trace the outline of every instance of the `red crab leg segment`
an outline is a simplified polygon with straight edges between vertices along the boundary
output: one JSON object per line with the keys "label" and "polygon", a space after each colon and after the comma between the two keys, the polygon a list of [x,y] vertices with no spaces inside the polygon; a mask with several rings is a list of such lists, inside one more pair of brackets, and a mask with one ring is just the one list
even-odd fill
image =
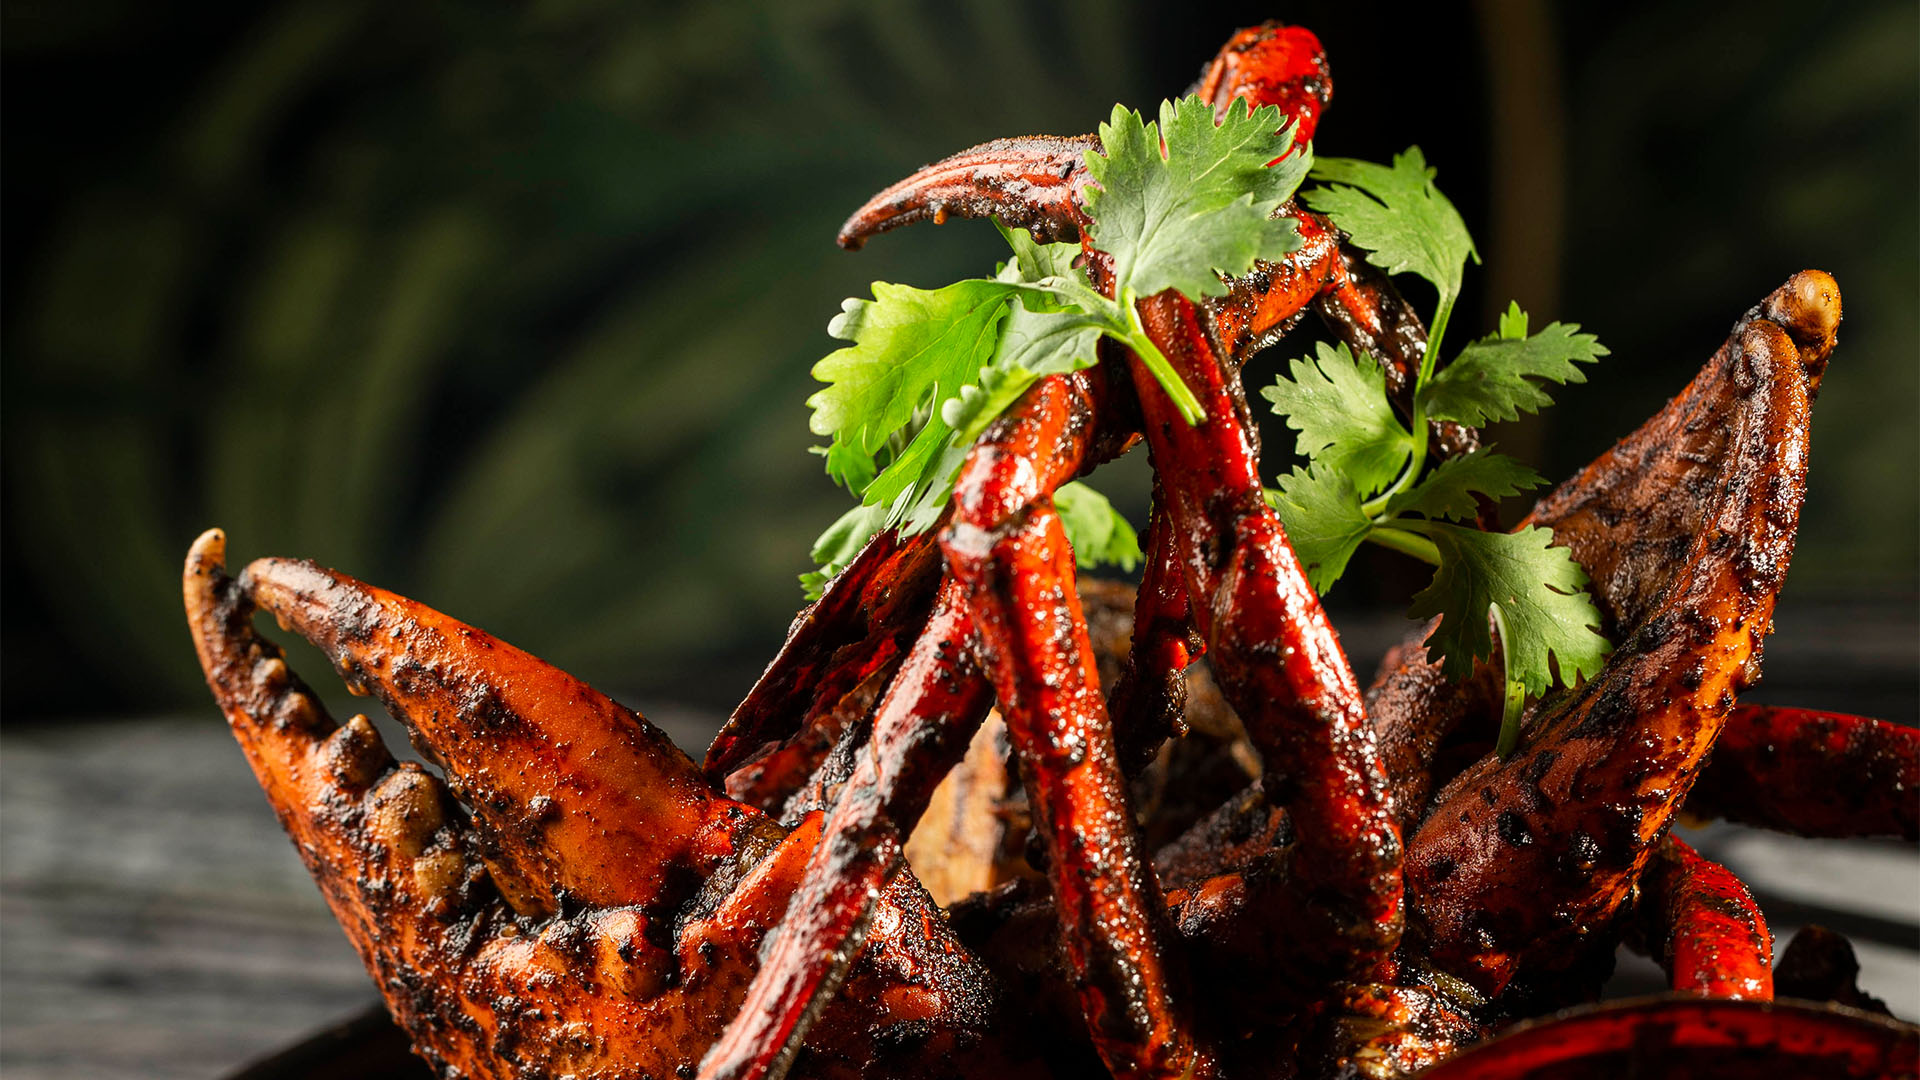
{"label": "red crab leg segment", "polygon": [[1303,243],[1281,263],[1258,263],[1255,270],[1244,277],[1228,279],[1228,292],[1204,302],[1201,316],[1219,353],[1242,360],[1289,332],[1315,298],[1324,294],[1341,266],[1340,233],[1324,219],[1289,201],[1276,214],[1293,221]]}
{"label": "red crab leg segment", "polygon": [[953,524],[941,537],[951,573],[965,590],[978,631],[981,663],[993,682],[1049,857],[1049,874],[1064,947],[1094,1044],[1116,1076],[1211,1075],[1211,1063],[1195,1045],[1177,990],[1181,969],[1165,947],[1168,935],[1159,921],[1162,901],[1143,861],[1098,681],[1095,659],[1073,580],[1073,556],[1049,496],[1076,472],[1085,453],[1059,453],[1090,431],[1106,368],[1040,380],[975,443],[956,483]]}
{"label": "red crab leg segment", "polygon": [[1198,425],[1186,425],[1144,364],[1132,365],[1150,449],[1181,539],[1192,609],[1225,695],[1241,716],[1263,758],[1267,796],[1289,809],[1298,835],[1286,888],[1307,905],[1307,922],[1288,924],[1281,950],[1305,963],[1310,977],[1347,978],[1386,958],[1398,941],[1401,924],[1400,835],[1358,686],[1332,627],[1261,490],[1256,449],[1243,419],[1247,410],[1237,384],[1218,363],[1189,301],[1169,292],[1140,303],[1145,329],[1203,404],[1208,419]]}
{"label": "red crab leg segment", "polygon": [[1296,122],[1295,142],[1302,144],[1312,141],[1319,117],[1330,102],[1333,86],[1325,52],[1314,33],[1301,26],[1284,26],[1271,22],[1237,31],[1222,48],[1191,92],[1212,103],[1217,116],[1223,116],[1236,98],[1246,98],[1252,107],[1278,106],[1283,116]]}
{"label": "red crab leg segment", "polygon": [[1648,949],[1667,971],[1673,991],[1710,997],[1771,1000],[1773,996],[1772,962],[1773,942],[1764,917],[1746,886],[1726,868],[1705,859],[1678,838],[1668,837],[1641,879],[1640,916]]}
{"label": "red crab leg segment", "polygon": [[771,953],[766,958],[737,1017],[706,1058],[700,1075],[707,1080],[741,1080],[782,1075],[813,1019],[837,987],[865,938],[880,891],[901,865],[902,831],[911,829],[943,775],[958,762],[992,702],[991,689],[975,666],[972,624],[959,587],[950,580],[943,585],[929,621],[874,717],[873,734],[832,813]]}
{"label": "red crab leg segment", "polygon": [[1148,531],[1145,566],[1134,609],[1132,642],[1108,705],[1123,766],[1131,774],[1147,763],[1166,739],[1184,731],[1183,713],[1186,696],[1186,669],[1201,655],[1205,646],[1193,628],[1175,526],[1155,483],[1156,493]]}
{"label": "red crab leg segment", "polygon": [[1612,1003],[1570,1010],[1568,1015],[1523,1023],[1420,1074],[1423,1080],[1580,1080],[1623,1077],[1685,1077],[1689,1080],[1753,1080],[1755,1076],[1863,1080],[1912,1077],[1920,1048],[1920,1028],[1893,1020],[1795,1002],[1772,1003],[1663,998]]}
{"label": "red crab leg segment", "polygon": [[1803,709],[1743,706],[1734,709],[1688,802],[1689,811],[1805,836],[1836,837],[1890,835],[1914,841],[1920,836],[1920,731],[1865,717]]}
{"label": "red crab leg segment", "polygon": [[813,795],[832,770],[826,767],[843,740],[862,737],[861,730],[880,696],[897,671],[911,642],[901,640],[906,626],[878,628],[871,637],[841,647],[815,683],[813,703],[794,732],[763,755],[725,776],[725,793],[788,822],[821,807]]}
{"label": "red crab leg segment", "polygon": [[1338,264],[1330,268],[1326,283],[1314,302],[1317,311],[1351,349],[1380,358],[1389,391],[1397,403],[1410,407],[1416,374],[1427,347],[1427,331],[1419,317],[1380,270],[1369,264],[1359,252],[1343,246]]}

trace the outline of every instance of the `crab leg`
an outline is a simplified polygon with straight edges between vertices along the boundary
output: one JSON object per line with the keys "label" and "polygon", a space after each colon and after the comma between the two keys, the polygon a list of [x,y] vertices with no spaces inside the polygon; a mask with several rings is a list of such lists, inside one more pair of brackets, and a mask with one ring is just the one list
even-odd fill
{"label": "crab leg", "polygon": [[1582,951],[1585,928],[1604,924],[1622,904],[1682,802],[1745,682],[1789,562],[1804,484],[1811,369],[1792,336],[1831,335],[1839,299],[1826,275],[1807,271],[1776,293],[1785,326],[1751,312],[1688,388],[1648,423],[1542,501],[1530,521],[1552,527],[1590,572],[1602,618],[1620,647],[1599,676],[1537,710],[1526,741],[1509,761],[1486,757],[1449,783],[1409,845],[1408,885],[1430,934],[1435,965],[1491,994],[1498,993],[1523,964],[1551,970]]}
{"label": "crab leg", "polygon": [[1773,998],[1772,960],[1773,942],[1763,915],[1747,887],[1725,868],[1702,857],[1680,839],[1668,836],[1649,863],[1640,883],[1639,913],[1647,948],[1667,971],[1673,991],[1709,997],[1768,1000]]}
{"label": "crab leg", "polygon": [[1154,461],[1182,540],[1182,559],[1196,623],[1209,648],[1216,676],[1263,758],[1266,796],[1289,810],[1297,835],[1288,877],[1266,901],[1299,907],[1270,945],[1302,968],[1294,973],[1304,982],[1353,977],[1383,960],[1398,942],[1401,923],[1400,839],[1385,778],[1357,685],[1335,633],[1260,488],[1257,454],[1237,380],[1222,370],[1188,300],[1170,292],[1142,302],[1140,312],[1147,331],[1201,402],[1208,418],[1198,425],[1186,425],[1154,378],[1137,359],[1132,369]]}
{"label": "crab leg", "polygon": [[1107,700],[1123,768],[1131,775],[1150,760],[1167,738],[1185,732],[1186,670],[1202,653],[1205,645],[1193,629],[1175,529],[1156,481],[1156,494],[1148,530],[1145,567],[1134,608],[1132,642],[1117,683]]}
{"label": "crab leg", "polygon": [[1239,29],[1229,38],[1190,91],[1213,105],[1217,115],[1224,115],[1234,101],[1244,97],[1254,107],[1276,106],[1297,124],[1296,141],[1304,144],[1312,140],[1319,117],[1331,100],[1333,86],[1325,50],[1315,35],[1303,26],[1285,26],[1271,20],[1256,26]]}
{"label": "crab leg", "polygon": [[1178,991],[1183,971],[1167,948],[1157,888],[1141,857],[1082,610],[1073,583],[1073,557],[1051,503],[1051,491],[1076,473],[1085,453],[1061,453],[1085,439],[1105,391],[1105,367],[1040,380],[975,443],[956,483],[953,522],[941,538],[951,574],[964,590],[977,628],[981,663],[993,683],[1049,858],[1049,876],[1067,958],[1095,1046],[1117,1076],[1211,1075],[1211,1061],[1195,1043]]}
{"label": "crab leg", "polygon": [[[825,834],[776,945],[753,986],[747,1006],[706,1061],[705,1077],[758,1077],[778,1074],[820,1003],[831,994],[847,958],[855,954],[871,913],[870,894],[899,869],[902,834],[919,817],[934,787],[965,752],[967,743],[991,704],[992,688],[975,664],[975,636],[967,591],[951,578],[942,586],[927,625],[874,716],[872,739],[857,751],[853,770],[834,805]],[[1051,472],[1037,479],[1046,493],[1113,448],[1098,424],[1105,377],[1092,372],[1063,377],[1014,412],[1040,414],[1035,423],[1017,430],[1034,441],[1011,440],[1020,459],[1044,461]]]}
{"label": "crab leg", "polygon": [[843,224],[837,240],[841,248],[857,251],[870,236],[929,219],[939,225],[952,216],[967,218],[998,216],[1008,227],[1025,228],[1041,242],[1078,239],[1083,188],[1092,181],[1084,165],[1084,153],[1099,146],[1096,136],[1031,136],[986,142],[930,165],[876,194]]}
{"label": "crab leg", "polygon": [[[844,249],[856,250],[874,235],[921,221],[945,222],[949,217],[998,217],[1006,226],[1026,229],[1042,242],[1078,240],[1083,222],[1084,189],[1092,182],[1083,162],[1086,151],[1100,147],[1096,135],[1038,136],[996,140],[970,148],[926,167],[874,196],[844,223],[837,240]],[[1235,99],[1245,96],[1253,106],[1276,105],[1296,124],[1296,141],[1310,142],[1319,115],[1330,98],[1332,86],[1323,48],[1309,30],[1270,23],[1236,32],[1193,88],[1223,115]]]}
{"label": "crab leg", "polygon": [[[691,762],[637,718],[575,680],[468,626],[309,564],[266,559],[235,580],[224,571],[225,538],[215,530],[199,539],[188,558],[183,587],[189,621],[211,689],[284,825],[415,1047],[443,1072],[499,1080],[534,1075],[625,1077],[689,1070],[742,1000],[763,939],[781,915],[819,836],[817,817],[789,835],[753,810],[706,790]],[[811,1043],[838,1059],[898,1075],[950,1076],[949,1054],[962,1042],[993,1059],[999,1045],[986,1036],[985,972],[950,935],[911,879],[903,876],[880,900],[892,933],[870,944],[847,992]],[[412,763],[396,765],[364,716],[337,728],[280,656],[250,625],[257,602],[322,642],[355,686],[377,691],[448,768],[452,783],[488,816],[470,822],[444,783]],[[506,905],[481,854],[490,850],[508,860],[516,879],[539,890],[519,914]],[[546,793],[530,794],[546,769],[571,769]]]}
{"label": "crab leg", "polygon": [[924,810],[934,788],[960,758],[991,705],[991,690],[974,665],[973,626],[958,586],[949,580],[942,587],[927,625],[875,715],[872,737],[831,813],[775,943],[754,980],[741,1011],[703,1063],[701,1077],[711,1080],[781,1076],[810,1024],[837,988],[866,936],[880,892],[900,869],[903,837]]}
{"label": "crab leg", "polygon": [[1793,708],[1741,706],[1734,709],[1686,806],[1692,812],[1806,836],[1839,837],[1887,835],[1920,840],[1920,730],[1865,717]]}

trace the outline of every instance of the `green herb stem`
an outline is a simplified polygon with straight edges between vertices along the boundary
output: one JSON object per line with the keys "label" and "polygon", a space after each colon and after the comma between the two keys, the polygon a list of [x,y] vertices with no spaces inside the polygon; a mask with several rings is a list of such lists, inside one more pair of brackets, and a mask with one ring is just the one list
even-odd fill
{"label": "green herb stem", "polygon": [[1526,698],[1526,690],[1523,683],[1508,681],[1506,688],[1502,724],[1496,748],[1499,757],[1503,760],[1509,759],[1518,747],[1521,730],[1521,720]]}
{"label": "green herb stem", "polygon": [[1197,425],[1206,419],[1205,411],[1196,397],[1172,367],[1171,363],[1152,341],[1138,315],[1137,299],[1130,289],[1121,294],[1120,303],[1126,322],[1126,334],[1118,338],[1136,353],[1168,395],[1179,412],[1189,425]]}
{"label": "green herb stem", "polygon": [[1512,651],[1509,645],[1505,617],[1499,604],[1492,604],[1488,610],[1494,623],[1501,651],[1505,689],[1502,723],[1495,750],[1502,760],[1509,759],[1519,745],[1521,720],[1526,698],[1525,683],[1514,680],[1511,662]]}
{"label": "green herb stem", "polygon": [[1433,374],[1443,339],[1457,297],[1448,292],[1442,292],[1428,336],[1427,345],[1422,357],[1416,384],[1416,396],[1419,387],[1424,385]]}
{"label": "green herb stem", "polygon": [[[1412,455],[1403,480],[1410,482],[1417,481],[1425,466],[1429,441],[1428,424],[1421,390],[1431,377],[1436,366],[1439,349],[1456,299],[1451,293],[1442,292],[1419,368],[1414,390],[1410,430],[1412,437]],[[1399,492],[1403,485],[1398,483],[1383,498]]]}
{"label": "green herb stem", "polygon": [[1441,559],[1439,549],[1432,540],[1401,528],[1383,525],[1375,527],[1368,532],[1367,539],[1380,545],[1420,560],[1430,565],[1439,566]]}
{"label": "green herb stem", "polygon": [[1424,467],[1424,455],[1422,451],[1422,440],[1415,439],[1412,443],[1407,465],[1393,483],[1374,497],[1363,502],[1361,508],[1363,513],[1370,518],[1379,518],[1393,498],[1414,484],[1418,479],[1420,470]]}

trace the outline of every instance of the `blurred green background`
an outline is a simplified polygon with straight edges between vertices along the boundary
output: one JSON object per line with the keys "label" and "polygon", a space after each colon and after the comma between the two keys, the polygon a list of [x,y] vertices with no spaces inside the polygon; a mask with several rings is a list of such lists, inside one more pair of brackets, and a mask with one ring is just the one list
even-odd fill
{"label": "blurred green background", "polygon": [[[1470,273],[1463,329],[1480,334],[1508,298],[1597,332],[1615,353],[1547,419],[1496,436],[1558,477],[1637,424],[1687,379],[1739,313],[1804,265],[1833,271],[1846,294],[1842,342],[1818,409],[1812,484],[1791,591],[1803,595],[1886,598],[1910,611],[1916,590],[1920,117],[1915,4],[1542,3],[1181,5],[813,0],[698,6],[555,0],[525,4],[278,2],[153,5],[111,0],[12,0],[4,9],[4,274],[0,274],[4,455],[4,710],[8,721],[170,708],[205,698],[179,611],[178,565],[193,535],[213,523],[228,529],[235,555],[301,554],[421,599],[637,698],[725,705],[743,692],[796,610],[809,540],[846,505],[807,450],[808,366],[833,346],[823,329],[841,300],[877,277],[930,286],[990,267],[998,240],[980,223],[913,229],[849,256],[831,244],[836,224],[868,194],[923,162],[996,135],[1088,131],[1116,99],[1144,107],[1183,88],[1234,26],[1278,16],[1321,33],[1338,87],[1318,149],[1378,159],[1419,142],[1475,231],[1488,265]],[[1404,603],[1421,573],[1386,559],[1342,584],[1333,601],[1349,611]],[[1094,479],[1140,521],[1145,468],[1133,459]]]}

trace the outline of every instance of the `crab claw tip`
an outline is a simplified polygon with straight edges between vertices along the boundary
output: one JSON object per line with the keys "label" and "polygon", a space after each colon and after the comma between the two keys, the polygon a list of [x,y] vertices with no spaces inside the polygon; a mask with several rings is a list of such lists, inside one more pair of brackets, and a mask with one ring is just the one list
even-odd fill
{"label": "crab claw tip", "polygon": [[216,527],[205,530],[193,542],[187,555],[186,566],[189,575],[224,566],[226,549],[226,535],[222,529]]}

